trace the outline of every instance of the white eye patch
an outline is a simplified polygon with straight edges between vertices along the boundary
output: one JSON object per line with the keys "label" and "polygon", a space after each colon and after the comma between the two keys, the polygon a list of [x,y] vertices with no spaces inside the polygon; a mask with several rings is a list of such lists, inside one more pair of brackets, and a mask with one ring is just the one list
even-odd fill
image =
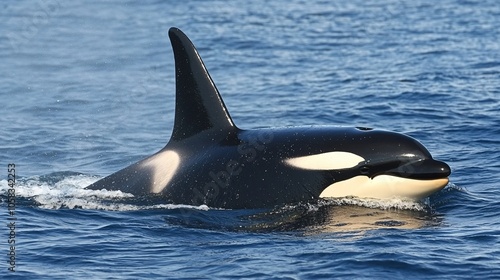
{"label": "white eye patch", "polygon": [[355,154],[347,152],[336,151],[332,152],[328,152],[319,154],[305,156],[286,159],[283,161],[288,165],[303,169],[310,170],[333,170],[349,168],[355,167],[357,165],[365,159]]}

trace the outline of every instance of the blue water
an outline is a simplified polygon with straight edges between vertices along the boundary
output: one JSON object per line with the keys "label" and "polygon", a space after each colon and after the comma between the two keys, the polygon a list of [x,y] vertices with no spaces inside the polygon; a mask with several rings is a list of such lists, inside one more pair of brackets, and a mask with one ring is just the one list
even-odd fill
{"label": "blue water", "polygon": [[[441,1],[238,1],[38,1],[9,1],[0,3],[0,95],[2,102],[0,126],[1,181],[0,277],[43,279],[136,279],[148,277],[167,279],[217,279],[256,278],[266,279],[395,278],[500,279],[500,5],[496,0],[474,1],[445,0]],[[451,184],[425,201],[377,201],[348,198],[264,210],[226,210],[166,204],[161,201],[141,201],[125,193],[82,190],[85,186],[162,148],[169,139],[173,123],[174,95],[174,64],[167,32],[169,27],[178,26],[193,40],[217,85],[236,124],[242,128],[306,125],[368,126],[405,133],[419,139],[437,159],[445,161],[452,167]],[[9,272],[8,255],[7,163],[16,163],[16,272]]]}

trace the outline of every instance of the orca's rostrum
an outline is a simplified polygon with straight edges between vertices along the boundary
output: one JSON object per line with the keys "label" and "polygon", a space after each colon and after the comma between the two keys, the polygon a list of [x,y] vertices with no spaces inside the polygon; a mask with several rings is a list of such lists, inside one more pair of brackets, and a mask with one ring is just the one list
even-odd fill
{"label": "orca's rostrum", "polygon": [[351,196],[382,199],[396,197],[419,199],[426,197],[446,186],[451,171],[446,163],[435,160],[423,145],[409,136],[392,132],[363,128],[319,127],[303,127],[242,130],[234,124],[218,91],[196,49],[184,33],[176,28],[170,28],[169,34],[175,58],[176,86],[175,120],[171,138],[167,145],[157,153],[100,180],[87,187],[91,189],[119,190],[136,195],[160,194],[170,203],[194,205],[205,205],[218,208],[266,208],[322,198]]}

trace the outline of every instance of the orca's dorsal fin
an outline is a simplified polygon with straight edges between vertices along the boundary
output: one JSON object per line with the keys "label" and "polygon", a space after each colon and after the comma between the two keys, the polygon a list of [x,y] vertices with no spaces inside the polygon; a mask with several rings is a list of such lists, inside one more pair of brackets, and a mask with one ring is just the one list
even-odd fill
{"label": "orca's dorsal fin", "polygon": [[237,128],[234,124],[218,91],[203,62],[196,49],[190,40],[180,29],[172,27],[169,31],[169,35],[174,53],[176,73],[176,96],[174,128],[172,133],[171,140],[178,141],[185,139],[204,131],[214,129],[221,132],[227,131],[229,133]]}

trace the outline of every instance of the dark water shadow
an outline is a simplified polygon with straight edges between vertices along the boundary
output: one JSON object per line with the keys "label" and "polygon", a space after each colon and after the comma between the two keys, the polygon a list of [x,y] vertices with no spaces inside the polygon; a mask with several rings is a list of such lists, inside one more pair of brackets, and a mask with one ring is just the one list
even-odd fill
{"label": "dark water shadow", "polygon": [[422,210],[382,209],[356,205],[341,205],[336,201],[327,201],[322,200],[286,206],[273,209],[245,210],[214,210],[202,211],[195,209],[178,209],[171,211],[164,218],[168,224],[192,228],[199,228],[217,231],[270,232],[297,232],[305,234],[315,234],[333,232],[356,232],[388,228],[407,229],[415,229],[439,225],[442,219],[429,208]]}

